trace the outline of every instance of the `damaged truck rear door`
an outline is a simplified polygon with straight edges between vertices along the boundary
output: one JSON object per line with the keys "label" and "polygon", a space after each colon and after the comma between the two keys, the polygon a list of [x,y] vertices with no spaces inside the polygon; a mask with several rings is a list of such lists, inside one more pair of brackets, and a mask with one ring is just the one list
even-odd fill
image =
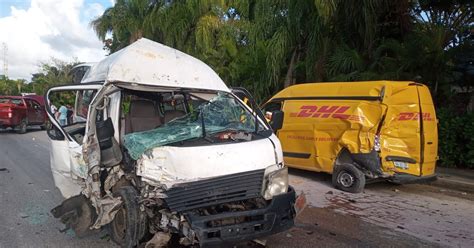
{"label": "damaged truck rear door", "polygon": [[255,239],[286,230],[293,226],[296,213],[303,206],[295,206],[296,196],[294,189],[288,185],[288,173],[283,161],[281,146],[271,127],[264,119],[257,106],[248,106],[232,93],[215,72],[204,63],[184,53],[146,39],[141,39],[92,66],[78,85],[62,86],[50,89],[46,95],[48,104],[72,104],[66,101],[74,101],[74,115],[70,124],[62,127],[49,112],[49,116],[54,126],[48,133],[52,140],[51,165],[56,185],[67,200],[52,210],[53,215],[82,236],[92,230],[108,227],[112,240],[123,247],[134,247],[142,243],[164,247],[173,236],[181,245],[224,246]]}

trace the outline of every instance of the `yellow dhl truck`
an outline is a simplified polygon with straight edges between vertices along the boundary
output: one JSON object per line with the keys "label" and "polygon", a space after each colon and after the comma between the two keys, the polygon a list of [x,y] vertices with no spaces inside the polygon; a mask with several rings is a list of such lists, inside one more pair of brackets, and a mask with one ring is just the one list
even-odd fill
{"label": "yellow dhl truck", "polygon": [[[358,193],[363,191],[366,182],[381,180],[388,180],[398,184],[435,180],[435,167],[437,159],[438,142],[436,113],[429,90],[425,85],[413,82],[376,81],[366,82],[343,82],[298,84],[280,91],[261,107],[268,117],[279,117],[278,120],[270,120],[271,126],[279,126],[280,130],[275,130],[282,144],[285,164],[290,167],[319,172],[326,172],[332,174],[332,181],[335,187],[348,192]],[[281,122],[280,126],[272,122]]]}

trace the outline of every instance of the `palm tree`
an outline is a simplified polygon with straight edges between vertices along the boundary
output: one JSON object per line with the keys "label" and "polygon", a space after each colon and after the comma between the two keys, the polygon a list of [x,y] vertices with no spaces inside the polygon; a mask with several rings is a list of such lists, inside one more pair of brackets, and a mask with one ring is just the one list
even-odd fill
{"label": "palm tree", "polygon": [[[145,24],[146,20],[155,6],[162,1],[156,1],[152,3],[148,0],[117,0],[115,5],[105,10],[103,14],[92,21],[91,25],[95,31],[99,39],[105,43],[107,48],[111,52],[118,50],[151,33],[146,30]],[[107,37],[111,34],[111,38]]]}

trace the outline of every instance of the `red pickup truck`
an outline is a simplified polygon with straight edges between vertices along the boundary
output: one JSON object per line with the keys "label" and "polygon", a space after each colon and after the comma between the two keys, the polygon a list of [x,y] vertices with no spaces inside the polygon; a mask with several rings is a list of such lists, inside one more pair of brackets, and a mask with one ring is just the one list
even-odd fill
{"label": "red pickup truck", "polygon": [[34,95],[28,95],[26,96],[0,96],[0,128],[5,128],[10,127],[14,129],[19,133],[26,133],[28,125],[40,125],[42,129],[46,128],[48,124],[48,119],[46,114],[44,102],[44,98],[40,96]]}

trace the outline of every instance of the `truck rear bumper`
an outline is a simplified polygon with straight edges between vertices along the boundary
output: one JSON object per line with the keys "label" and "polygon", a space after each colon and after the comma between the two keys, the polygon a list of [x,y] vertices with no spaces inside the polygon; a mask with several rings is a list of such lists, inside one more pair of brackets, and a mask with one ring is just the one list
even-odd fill
{"label": "truck rear bumper", "polygon": [[7,119],[0,119],[0,128],[2,128],[13,127],[14,125],[15,124],[11,121],[13,120]]}
{"label": "truck rear bumper", "polygon": [[[191,227],[198,235],[201,247],[221,247],[259,238],[287,230],[294,225],[295,212],[294,205],[296,197],[294,189],[290,186],[287,194],[275,196],[265,208],[253,210],[225,213],[206,216],[188,215]],[[233,219],[241,222],[237,224],[225,225],[215,227],[210,227],[209,223],[213,223],[228,219]]]}
{"label": "truck rear bumper", "polygon": [[428,183],[437,180],[437,175],[435,174],[430,175],[426,176],[416,176],[408,174],[401,173],[397,173],[390,178],[389,177],[389,181],[395,183],[401,184],[420,183]]}

